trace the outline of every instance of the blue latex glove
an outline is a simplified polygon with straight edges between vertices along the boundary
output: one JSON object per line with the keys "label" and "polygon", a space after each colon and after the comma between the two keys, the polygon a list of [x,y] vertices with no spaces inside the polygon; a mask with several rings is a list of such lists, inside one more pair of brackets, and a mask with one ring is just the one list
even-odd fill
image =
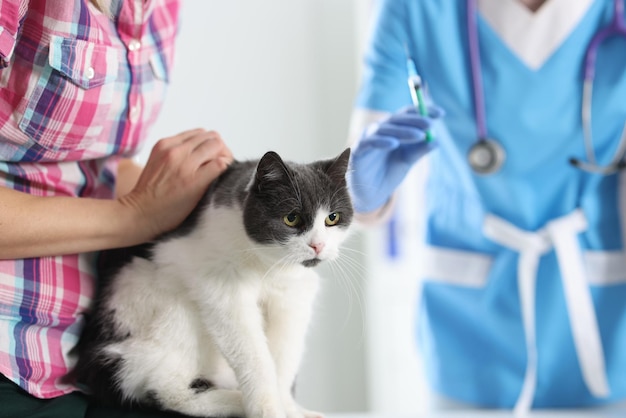
{"label": "blue latex glove", "polygon": [[366,131],[353,150],[351,158],[351,168],[348,173],[348,182],[356,211],[362,213],[371,212],[383,206],[389,199],[396,188],[403,180],[416,161],[426,154],[435,147],[436,135],[434,141],[429,143],[425,141],[426,131],[431,128],[433,121],[443,116],[444,112],[436,106],[430,106],[428,110],[429,116],[423,116],[417,113],[414,107],[407,108],[393,114]]}

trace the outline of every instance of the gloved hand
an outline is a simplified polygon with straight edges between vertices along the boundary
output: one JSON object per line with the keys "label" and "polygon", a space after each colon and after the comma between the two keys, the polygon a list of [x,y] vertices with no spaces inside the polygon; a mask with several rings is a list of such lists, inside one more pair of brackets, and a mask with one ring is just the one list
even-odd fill
{"label": "gloved hand", "polygon": [[423,116],[416,112],[414,107],[404,109],[369,127],[353,149],[351,160],[351,168],[348,172],[348,182],[356,211],[362,213],[371,212],[383,206],[389,199],[394,191],[404,178],[415,162],[435,147],[436,139],[430,143],[425,141],[426,131],[431,128],[433,121],[443,116],[444,112],[441,108],[432,105],[428,110],[428,116]]}

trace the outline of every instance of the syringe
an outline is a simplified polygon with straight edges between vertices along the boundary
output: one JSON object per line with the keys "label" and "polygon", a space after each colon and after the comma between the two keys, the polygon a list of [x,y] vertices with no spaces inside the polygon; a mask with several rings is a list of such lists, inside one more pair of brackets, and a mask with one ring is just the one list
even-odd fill
{"label": "syringe", "polygon": [[[418,74],[413,60],[407,54],[408,83],[413,103],[417,111],[423,116],[427,116],[428,114],[422,89],[422,79]],[[429,129],[426,132],[426,142],[432,142],[433,137]]]}

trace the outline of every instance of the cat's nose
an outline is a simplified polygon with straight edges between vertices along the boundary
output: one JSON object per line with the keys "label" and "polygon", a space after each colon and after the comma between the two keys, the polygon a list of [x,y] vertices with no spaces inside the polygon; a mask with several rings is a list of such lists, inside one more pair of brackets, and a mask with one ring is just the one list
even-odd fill
{"label": "cat's nose", "polygon": [[309,246],[315,251],[316,255],[319,255],[323,249],[324,247],[324,243],[320,243],[310,243]]}

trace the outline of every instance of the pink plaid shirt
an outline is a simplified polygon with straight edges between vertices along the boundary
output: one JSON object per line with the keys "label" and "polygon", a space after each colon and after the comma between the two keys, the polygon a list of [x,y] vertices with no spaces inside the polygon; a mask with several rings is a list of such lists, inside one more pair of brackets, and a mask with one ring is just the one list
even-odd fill
{"label": "pink plaid shirt", "polygon": [[[112,18],[100,12],[87,0],[0,0],[0,62],[4,68],[0,70],[0,186],[42,196],[54,195],[108,198],[113,196],[117,162],[121,156],[132,156],[146,137],[146,129],[155,121],[164,96],[169,70],[173,62],[173,52],[178,20],[179,2],[175,0],[109,0]],[[0,372],[37,397],[51,398],[76,390],[60,381],[74,362],[70,353],[81,331],[83,313],[90,304],[94,287],[94,272],[91,254],[0,261]]]}

